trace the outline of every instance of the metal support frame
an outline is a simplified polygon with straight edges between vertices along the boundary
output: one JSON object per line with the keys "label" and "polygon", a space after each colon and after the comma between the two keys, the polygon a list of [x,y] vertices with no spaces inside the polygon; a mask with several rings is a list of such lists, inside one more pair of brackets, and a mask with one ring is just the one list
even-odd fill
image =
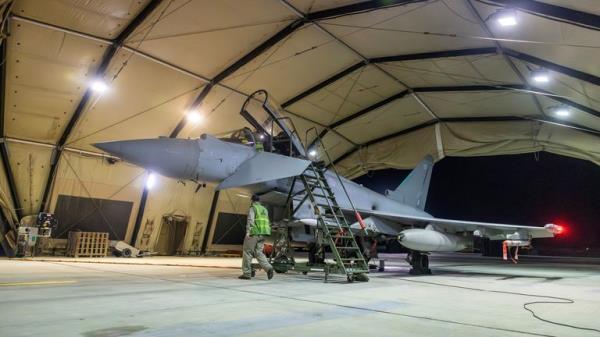
{"label": "metal support frame", "polygon": [[[495,2],[513,6],[541,14],[583,24],[598,23],[598,16],[593,14],[575,11],[552,5],[544,4],[531,0],[490,0]],[[341,16],[350,15],[383,8],[409,4],[422,1],[399,0],[401,1],[368,1],[332,9],[307,14],[303,24],[316,20],[323,20]],[[599,77],[566,67],[526,54],[518,52],[505,48],[504,52],[509,56],[542,66],[551,70],[595,84],[599,83]],[[215,83],[207,78],[136,49],[122,45],[119,47],[154,62],[206,83],[211,87],[215,85],[232,91],[243,96],[249,96],[245,93],[222,83]],[[110,40],[89,34],[23,17],[13,14],[11,18],[88,39],[102,42],[115,46],[115,40]],[[380,57],[361,62],[355,65],[356,69],[368,63],[403,61],[402,56],[393,56],[389,57]],[[592,113],[597,112],[582,105],[573,107],[577,108],[587,112]],[[554,15],[547,12],[548,8],[562,12]],[[546,6],[545,10],[534,10],[532,6]],[[452,54],[447,55],[440,53],[438,57],[451,57]],[[422,53],[424,58],[435,53]],[[146,7],[150,7],[153,3],[160,3],[160,0],[152,2]],[[48,182],[53,182],[53,171]],[[527,2],[526,6],[521,4],[516,5],[517,2],[523,3]],[[299,117],[311,122],[311,120],[297,115]],[[43,200],[45,205],[48,192]],[[333,79],[332,83],[343,76]],[[55,164],[58,162],[58,156],[56,156]],[[487,51],[486,48],[482,48],[482,52]],[[184,124],[179,129],[177,133],[183,128]],[[52,171],[57,168],[51,166]],[[464,52],[469,53],[467,48]],[[562,121],[560,125],[566,124]],[[47,182],[46,190],[49,184]]]}
{"label": "metal support frame", "polygon": [[368,64],[365,62],[360,62],[351,66],[320,82],[314,86],[308,89],[286,101],[281,104],[284,109],[293,104],[329,85],[346,76]]}
{"label": "metal support frame", "polygon": [[[200,94],[195,99],[190,108],[194,109],[201,105],[213,86],[217,85],[238,70],[293,33],[298,29],[308,23],[312,23],[324,30],[323,28],[314,22],[314,20],[321,20],[373,10],[393,6],[404,5],[417,2],[425,1],[427,0],[391,0],[387,1],[377,0],[372,0],[356,4],[339,7],[317,12],[306,16],[298,12],[295,12],[299,17],[284,28],[249,52],[215,76],[204,88]],[[170,135],[171,138],[175,138],[186,125],[185,116],[177,125]],[[369,61],[362,57],[365,64]],[[286,7],[291,7],[285,1]],[[353,66],[359,68],[359,65]]]}
{"label": "metal support frame", "polygon": [[539,66],[577,79],[583,81],[591,83],[600,86],[600,77],[594,75],[589,73],[584,72],[571,68],[554,63],[550,61],[546,60],[527,54],[516,51],[508,48],[504,48],[504,53],[509,56],[520,60],[526,62],[534,64]]}
{"label": "metal support frame", "polygon": [[[527,80],[514,63],[505,53],[504,48],[498,40],[493,40],[494,43],[498,50],[509,66],[514,72],[521,81],[526,85],[528,90],[532,90]],[[467,6],[472,12],[475,17],[479,23],[480,27],[492,38],[496,38],[495,36],[488,26],[486,22],[470,0],[464,0]],[[546,115],[543,108],[536,95],[532,94],[531,96],[541,116],[545,116]]]}
{"label": "metal support frame", "polygon": [[[259,56],[264,52],[290,35],[304,24],[304,20],[295,20],[277,33],[266,40],[232,64],[215,76],[204,88],[191,104],[190,109],[195,109],[200,106],[213,87]],[[179,122],[175,128],[171,133],[169,137],[172,138],[176,138],[186,124],[186,119],[185,116]]]}
{"label": "metal support frame", "polygon": [[429,1],[427,0],[372,0],[368,1],[364,1],[340,7],[328,9],[306,14],[306,19],[310,21],[324,20],[344,16],[356,14],[380,9],[390,7],[401,6],[420,2]]}
{"label": "metal support frame", "polygon": [[141,226],[141,224],[147,200],[149,191],[148,187],[144,184],[139,206],[135,221],[131,239],[129,244],[135,247],[137,239]]}
{"label": "metal support frame", "polygon": [[[324,33],[332,38],[344,47],[356,55],[365,63],[369,65],[369,59],[337,36],[326,29],[319,24],[314,17],[312,19],[308,16],[300,11],[286,0],[280,0],[280,2],[286,6],[292,12],[300,18],[312,23]],[[406,88],[408,91],[415,99],[435,120],[439,120],[439,118],[435,113],[420,97],[410,86],[391,73],[380,66],[376,62],[372,65],[386,76]],[[414,3],[416,1],[407,1],[402,4]],[[357,149],[358,145],[354,145],[352,149]],[[314,142],[312,142],[310,146],[314,146]]]}
{"label": "metal support frame", "polygon": [[350,156],[361,148],[370,146],[429,127],[433,126],[439,123],[450,123],[495,122],[537,122],[566,127],[592,135],[600,138],[600,131],[588,128],[583,126],[549,117],[535,118],[524,116],[492,116],[490,117],[462,117],[442,118],[439,120],[431,120],[406,129],[401,130],[369,141],[365,143],[361,144],[359,148],[353,148],[341,155],[333,161],[334,166]]}
{"label": "metal support frame", "polygon": [[[200,106],[215,85],[219,85],[222,81],[278,43],[293,33],[309,21],[301,17],[287,25],[287,26],[266,40],[215,76],[215,77],[208,82],[200,93],[191,104],[190,109],[195,109]],[[367,5],[355,6],[357,5],[351,5],[333,9],[328,12],[321,12],[318,16],[322,19],[329,18],[335,16],[352,14],[361,11],[370,10],[390,6],[389,1],[369,1]],[[184,116],[178,123],[169,136],[171,138],[176,138],[188,122]],[[412,3],[416,1],[424,1],[422,0],[398,0],[390,2],[399,4]]]}
{"label": "metal support frame", "polygon": [[441,58],[457,57],[478,55],[491,54],[497,53],[497,49],[487,47],[485,48],[475,48],[421,53],[397,55],[373,58],[368,59],[368,61],[361,61],[303,91],[292,98],[282,103],[282,107],[286,108],[291,105],[327,86],[342,78],[356,70],[361,68],[369,64],[377,63],[396,62],[416,60],[421,60]]}
{"label": "metal support frame", "polygon": [[[396,5],[412,3],[425,0],[400,0],[382,1],[379,0],[375,1],[368,1],[364,3],[339,7],[324,11],[314,13],[315,17],[309,21],[302,17],[292,22],[274,35],[259,45],[222,71],[209,81],[193,102],[190,109],[194,109],[200,106],[215,85],[219,85],[222,81],[235,72],[293,33],[298,29],[308,22],[312,20],[323,19],[365,11]],[[185,116],[178,123],[168,137],[175,139],[187,123]]]}
{"label": "metal support frame", "polygon": [[[8,243],[5,236],[9,231],[11,229],[7,220],[5,217],[3,212],[0,212],[0,247],[1,247],[3,251],[5,256],[12,257],[14,257],[15,253],[13,249]],[[0,256],[2,256],[1,253]]]}
{"label": "metal support frame", "polygon": [[[62,134],[51,157],[50,167],[40,207],[40,211],[47,210],[53,183],[55,178],[57,169],[63,150],[68,138],[82,115],[93,94],[91,89],[87,88],[84,93]],[[104,54],[99,65],[94,73],[94,77],[103,77],[110,63],[117,52],[121,48],[125,41],[146,18],[161,4],[162,0],[151,0],[145,7],[123,30],[112,42]]]}
{"label": "metal support frame", "polygon": [[220,194],[220,190],[215,190],[211,204],[210,210],[209,211],[209,215],[207,220],[206,227],[202,243],[201,250],[201,254],[206,254],[210,233],[212,229],[212,226],[217,207]]}
{"label": "metal support frame", "polygon": [[[421,87],[413,88],[414,92],[424,93],[433,92],[467,92],[490,91],[515,90],[522,90],[525,92],[531,89],[548,95],[546,97],[588,113],[600,117],[600,112],[578,103],[567,99],[561,96],[557,96],[547,91],[541,89],[520,84],[499,84],[497,85],[476,85]],[[361,110],[338,121],[330,125],[328,129],[324,129],[320,134],[321,139],[330,130],[341,126],[372,111],[382,107],[394,101],[402,98],[409,94],[409,90],[404,90],[400,92]],[[314,146],[314,140],[309,147]]]}
{"label": "metal support frame", "polygon": [[397,55],[378,57],[369,59],[371,63],[376,63],[397,62],[418,60],[422,60],[457,57],[476,56],[490,54],[497,54],[497,47],[482,47],[480,48],[471,48],[455,50],[450,50],[431,52],[427,52],[411,54]]}
{"label": "metal support frame", "polygon": [[13,204],[17,218],[19,219],[23,216],[22,209],[12,169],[10,165],[8,149],[5,137],[5,126],[4,122],[5,118],[5,106],[6,76],[6,65],[7,51],[6,40],[0,41],[0,54],[3,62],[0,65],[0,139],[1,137],[0,146],[0,156],[5,173],[8,184],[9,191],[13,200]]}
{"label": "metal support frame", "polygon": [[559,19],[568,23],[574,23],[581,26],[586,26],[598,29],[600,29],[600,16],[593,14],[559,6],[548,3],[532,0],[489,0],[505,7],[515,8],[527,12],[552,18]]}

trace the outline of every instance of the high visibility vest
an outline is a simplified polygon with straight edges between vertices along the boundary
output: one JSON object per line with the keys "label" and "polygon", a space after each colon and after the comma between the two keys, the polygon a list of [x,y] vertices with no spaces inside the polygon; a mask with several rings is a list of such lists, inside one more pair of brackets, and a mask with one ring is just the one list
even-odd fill
{"label": "high visibility vest", "polygon": [[256,141],[255,144],[255,149],[258,151],[264,151],[264,146],[262,142],[258,141]]}
{"label": "high visibility vest", "polygon": [[259,203],[253,203],[252,208],[254,209],[254,213],[255,217],[253,226],[251,227],[250,234],[251,236],[260,235],[264,235],[268,236],[271,234],[271,230],[269,218],[267,209]]}

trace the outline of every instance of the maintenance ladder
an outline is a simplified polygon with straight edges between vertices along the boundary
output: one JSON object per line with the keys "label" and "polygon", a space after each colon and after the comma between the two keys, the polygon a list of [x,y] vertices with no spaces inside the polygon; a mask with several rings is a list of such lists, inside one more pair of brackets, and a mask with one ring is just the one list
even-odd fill
{"label": "maintenance ladder", "polygon": [[[299,176],[293,178],[286,207],[291,211],[290,218],[292,218],[298,209],[308,200],[314,213],[317,223],[315,234],[317,243],[322,249],[329,247],[333,256],[334,263],[326,263],[323,252],[323,261],[303,263],[296,263],[292,254],[289,258],[287,254],[292,253],[286,227],[280,232],[273,245],[274,249],[271,261],[276,271],[283,272],[290,270],[300,271],[305,274],[314,271],[324,271],[326,282],[330,274],[344,275],[349,282],[356,281],[367,281],[368,265],[355,238],[332,189],[326,177],[326,169],[324,164],[311,162],[307,169]],[[274,143],[286,143],[289,150],[287,156],[307,158],[308,150],[301,141],[293,122],[289,117],[281,116],[268,101],[268,93],[264,90],[257,90],[248,97],[241,108],[240,114],[262,135],[268,135],[266,141],[270,142],[268,147],[272,152]],[[364,225],[350,198],[346,189],[315,127],[306,130],[306,144],[308,144],[308,136],[310,132],[315,132],[315,143],[321,144],[324,152],[333,169],[331,173],[335,176],[350,204],[355,216],[364,229]],[[248,104],[253,100],[258,100],[268,117],[265,121],[259,121],[247,110]],[[302,182],[304,189],[298,192],[294,191],[298,179]],[[276,125],[283,132],[274,139]],[[298,206],[294,209],[294,201],[299,201]]]}
{"label": "maintenance ladder", "polygon": [[330,249],[335,265],[324,263],[310,263],[306,265],[297,265],[294,269],[303,269],[307,271],[322,268],[325,272],[326,277],[330,274],[344,274],[349,282],[356,280],[364,281],[368,280],[365,274],[369,272],[368,265],[355,238],[332,189],[327,179],[324,166],[312,162],[300,177],[305,188],[298,196],[305,194],[299,201],[298,207],[302,206],[306,200],[310,201],[317,223],[317,228],[323,234],[322,243]]}

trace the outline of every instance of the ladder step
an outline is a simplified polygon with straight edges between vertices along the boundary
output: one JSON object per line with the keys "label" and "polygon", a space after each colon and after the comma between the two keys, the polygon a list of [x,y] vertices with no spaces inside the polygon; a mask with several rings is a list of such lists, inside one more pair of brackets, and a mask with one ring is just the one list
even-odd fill
{"label": "ladder step", "polygon": [[345,236],[334,236],[335,239],[349,239],[353,238],[353,236],[349,236],[347,235]]}
{"label": "ladder step", "polygon": [[344,268],[345,269],[347,273],[355,273],[353,274],[360,273],[368,273],[367,268],[363,267],[365,266],[361,266],[354,264],[343,264]]}
{"label": "ladder step", "polygon": [[344,219],[345,221],[345,217],[342,215],[335,215],[325,214],[327,215],[322,215],[324,218],[329,219]]}
{"label": "ladder step", "polygon": [[359,250],[359,248],[357,247],[343,247],[337,246],[335,247],[339,250]]}
{"label": "ladder step", "polygon": [[330,195],[324,195],[315,193],[311,193],[314,195],[312,196],[319,197],[329,199],[333,197]]}
{"label": "ladder step", "polygon": [[330,207],[336,209],[340,209],[340,207],[338,205],[334,204],[328,205],[330,204],[324,204],[318,203],[316,204],[317,206]]}

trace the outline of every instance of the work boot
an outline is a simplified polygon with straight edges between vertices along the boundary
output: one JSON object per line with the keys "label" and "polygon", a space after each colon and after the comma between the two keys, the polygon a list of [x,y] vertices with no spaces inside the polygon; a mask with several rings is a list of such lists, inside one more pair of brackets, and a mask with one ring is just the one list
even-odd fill
{"label": "work boot", "polygon": [[245,275],[241,275],[237,278],[244,280],[249,280],[252,278],[249,276]]}
{"label": "work boot", "polygon": [[270,281],[273,277],[274,273],[273,268],[272,268],[268,270],[267,273],[268,278]]}

